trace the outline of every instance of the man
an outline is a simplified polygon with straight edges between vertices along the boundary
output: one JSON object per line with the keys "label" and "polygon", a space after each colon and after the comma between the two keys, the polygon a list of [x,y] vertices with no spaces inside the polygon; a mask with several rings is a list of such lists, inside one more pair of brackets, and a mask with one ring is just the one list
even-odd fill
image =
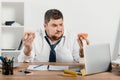
{"label": "man", "polygon": [[18,60],[20,62],[37,62],[35,61],[42,62],[79,62],[80,56],[79,57],[80,48],[78,43],[77,42],[77,38],[71,34],[65,31],[64,29],[63,20],[63,16],[61,12],[59,10],[55,9],[50,9],[45,13],[44,20],[44,30],[40,31],[36,33],[30,32],[25,33],[24,37],[23,38],[23,43],[24,45],[22,53],[19,55]]}

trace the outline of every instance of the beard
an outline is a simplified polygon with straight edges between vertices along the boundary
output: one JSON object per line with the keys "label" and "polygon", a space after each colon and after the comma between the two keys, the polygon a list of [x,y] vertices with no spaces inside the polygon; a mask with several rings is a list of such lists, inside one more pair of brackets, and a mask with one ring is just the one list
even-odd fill
{"label": "beard", "polygon": [[61,35],[60,37],[54,36],[50,37],[54,40],[58,40],[63,36]]}

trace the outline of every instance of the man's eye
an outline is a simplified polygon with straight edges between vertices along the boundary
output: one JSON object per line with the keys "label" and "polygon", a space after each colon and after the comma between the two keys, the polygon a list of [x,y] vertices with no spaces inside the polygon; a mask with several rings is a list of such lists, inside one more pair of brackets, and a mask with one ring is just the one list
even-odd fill
{"label": "man's eye", "polygon": [[56,27],[58,26],[54,24],[51,26]]}
{"label": "man's eye", "polygon": [[63,26],[63,24],[60,24],[60,26]]}

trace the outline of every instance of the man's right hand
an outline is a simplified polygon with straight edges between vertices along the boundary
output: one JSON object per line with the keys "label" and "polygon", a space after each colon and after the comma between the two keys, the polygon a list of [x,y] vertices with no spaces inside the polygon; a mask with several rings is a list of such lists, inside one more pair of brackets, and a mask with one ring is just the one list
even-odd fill
{"label": "man's right hand", "polygon": [[32,49],[32,43],[35,37],[35,33],[33,32],[25,32],[25,33],[22,40],[23,42],[23,44],[25,48],[24,47],[24,52],[26,56],[29,56]]}
{"label": "man's right hand", "polygon": [[84,46],[83,42],[85,39],[86,44],[89,45],[90,43],[88,39],[87,40],[88,34],[86,33],[81,33],[79,34],[78,35],[78,43],[80,47],[80,56],[83,57],[84,57],[84,53],[83,46]]}

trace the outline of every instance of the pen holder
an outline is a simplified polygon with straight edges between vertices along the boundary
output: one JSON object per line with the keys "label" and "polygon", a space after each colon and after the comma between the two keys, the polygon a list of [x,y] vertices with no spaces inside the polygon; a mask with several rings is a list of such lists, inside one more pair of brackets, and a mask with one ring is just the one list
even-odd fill
{"label": "pen holder", "polygon": [[13,75],[13,61],[9,62],[2,63],[2,74],[5,75]]}

